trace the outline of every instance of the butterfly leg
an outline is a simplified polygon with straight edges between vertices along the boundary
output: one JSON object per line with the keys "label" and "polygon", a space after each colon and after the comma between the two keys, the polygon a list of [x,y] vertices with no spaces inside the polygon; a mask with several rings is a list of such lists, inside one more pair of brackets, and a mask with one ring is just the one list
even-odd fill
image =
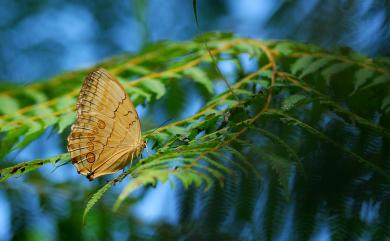
{"label": "butterfly leg", "polygon": [[87,177],[89,181],[93,181],[91,180],[95,179],[90,176],[94,175],[94,172],[91,172],[89,173],[88,173],[86,177]]}

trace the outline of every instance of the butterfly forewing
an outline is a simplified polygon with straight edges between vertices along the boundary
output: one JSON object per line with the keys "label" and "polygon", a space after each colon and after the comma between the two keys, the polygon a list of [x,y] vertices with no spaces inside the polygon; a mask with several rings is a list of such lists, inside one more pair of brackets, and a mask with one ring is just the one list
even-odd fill
{"label": "butterfly forewing", "polygon": [[114,173],[122,169],[134,158],[140,153],[144,146],[144,143],[141,136],[141,127],[138,115],[130,99],[124,89],[119,82],[104,69],[98,69],[87,76],[81,89],[77,105],[77,119],[71,128],[71,132],[68,138],[68,150],[71,154],[72,162],[80,173],[86,176],[91,180],[99,176]]}

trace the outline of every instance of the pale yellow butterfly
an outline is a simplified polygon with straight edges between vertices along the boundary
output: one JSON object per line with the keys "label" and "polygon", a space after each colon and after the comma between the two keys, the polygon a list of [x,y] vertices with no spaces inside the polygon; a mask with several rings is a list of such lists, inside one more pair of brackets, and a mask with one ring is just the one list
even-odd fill
{"label": "pale yellow butterfly", "polygon": [[90,73],[86,78],[81,89],[77,104],[77,121],[72,125],[70,134],[68,137],[68,148],[74,165],[79,173],[86,176],[90,181],[100,176],[114,173],[121,170],[135,158],[139,156],[142,151],[146,146],[146,142],[142,139],[141,130],[141,126],[137,112],[129,97],[120,83],[110,74],[104,69],[101,68]]}

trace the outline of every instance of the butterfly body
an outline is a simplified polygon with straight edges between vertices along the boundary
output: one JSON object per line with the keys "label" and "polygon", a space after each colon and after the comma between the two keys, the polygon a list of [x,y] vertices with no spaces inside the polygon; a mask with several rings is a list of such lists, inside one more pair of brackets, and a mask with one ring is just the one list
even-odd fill
{"label": "butterfly body", "polygon": [[146,145],[141,134],[141,126],[137,112],[129,97],[120,83],[111,75],[105,70],[101,68],[89,74],[86,78],[81,89],[77,104],[77,121],[72,125],[70,134],[68,137],[68,150],[71,154],[72,162],[75,166],[80,174],[85,175],[90,181],[100,176],[114,173],[121,170],[134,159],[138,157]]}

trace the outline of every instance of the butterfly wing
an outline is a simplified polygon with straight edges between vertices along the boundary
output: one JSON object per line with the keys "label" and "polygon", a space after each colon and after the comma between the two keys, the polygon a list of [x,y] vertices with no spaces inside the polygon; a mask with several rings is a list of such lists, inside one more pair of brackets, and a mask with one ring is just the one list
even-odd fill
{"label": "butterfly wing", "polygon": [[71,128],[71,132],[68,138],[68,150],[71,154],[72,162],[76,167],[79,173],[86,176],[91,180],[99,176],[114,173],[124,168],[132,159],[139,155],[144,146],[141,134],[141,127],[138,115],[135,108],[127,94],[120,83],[104,69],[98,69],[87,76],[81,89],[77,105],[77,119]]}

